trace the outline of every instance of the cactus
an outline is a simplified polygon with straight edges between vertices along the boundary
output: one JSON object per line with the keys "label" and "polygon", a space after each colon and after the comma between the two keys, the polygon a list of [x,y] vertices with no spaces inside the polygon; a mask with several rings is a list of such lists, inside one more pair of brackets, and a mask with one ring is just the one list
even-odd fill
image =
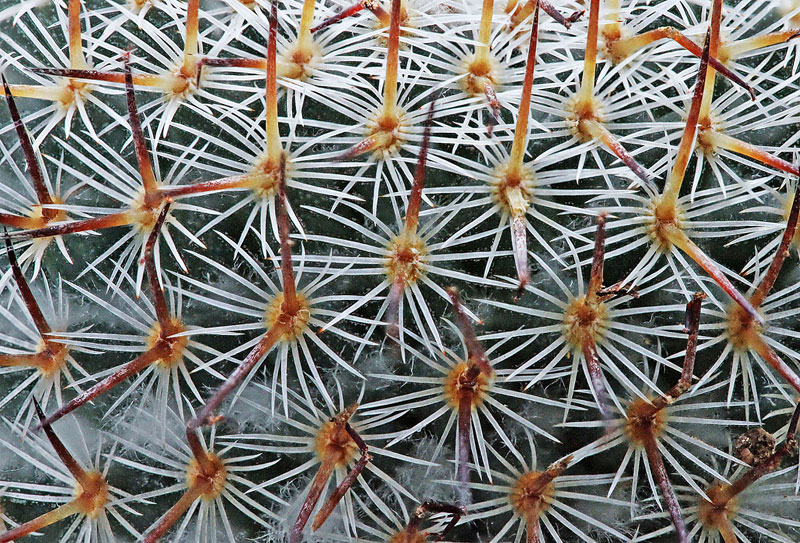
{"label": "cactus", "polygon": [[800,404],[797,247],[800,206],[796,144],[800,3],[766,0],[622,3],[617,0],[437,1],[179,0],[1,0],[0,5],[0,213],[6,255],[0,262],[0,541],[21,541],[36,532],[65,541],[347,541],[368,542],[793,541],[799,538],[797,432]]}

